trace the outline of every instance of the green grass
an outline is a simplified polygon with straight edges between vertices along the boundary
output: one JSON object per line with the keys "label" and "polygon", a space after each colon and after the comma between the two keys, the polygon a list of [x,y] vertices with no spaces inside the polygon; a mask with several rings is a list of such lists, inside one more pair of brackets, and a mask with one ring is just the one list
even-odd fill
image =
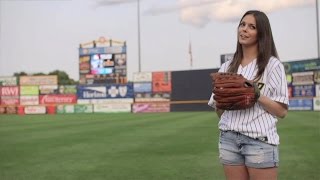
{"label": "green grass", "polygon": [[[14,115],[0,115],[0,180],[115,180],[214,180],[224,179],[223,171],[218,159],[218,131],[217,126],[218,120],[214,112],[181,112],[177,113],[121,114],[29,115],[22,116]],[[319,112],[289,112],[288,116],[278,123],[281,144],[280,149],[280,158],[279,179],[304,180],[320,179],[319,173],[320,147],[320,119]]]}

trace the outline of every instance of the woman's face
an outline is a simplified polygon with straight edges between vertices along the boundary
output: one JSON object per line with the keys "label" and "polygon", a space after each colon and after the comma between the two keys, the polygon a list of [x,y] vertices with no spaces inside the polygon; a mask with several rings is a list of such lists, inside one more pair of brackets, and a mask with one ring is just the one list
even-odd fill
{"label": "woman's face", "polygon": [[257,34],[256,21],[254,16],[250,14],[249,14],[245,16],[240,23],[239,27],[238,28],[238,39],[239,43],[243,46],[250,46],[257,45]]}

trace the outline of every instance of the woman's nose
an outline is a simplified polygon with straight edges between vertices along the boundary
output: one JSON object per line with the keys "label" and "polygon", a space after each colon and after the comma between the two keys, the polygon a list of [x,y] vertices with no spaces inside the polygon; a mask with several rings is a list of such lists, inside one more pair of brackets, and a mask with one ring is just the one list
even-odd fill
{"label": "woman's nose", "polygon": [[247,30],[247,26],[244,26],[243,25],[242,30],[246,32]]}

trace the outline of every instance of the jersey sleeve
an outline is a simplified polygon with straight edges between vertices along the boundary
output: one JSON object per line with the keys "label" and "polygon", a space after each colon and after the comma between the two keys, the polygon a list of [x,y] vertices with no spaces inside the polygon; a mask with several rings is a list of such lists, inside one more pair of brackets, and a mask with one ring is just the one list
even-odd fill
{"label": "jersey sleeve", "polygon": [[269,81],[271,89],[271,96],[270,98],[275,101],[288,105],[289,105],[288,88],[286,76],[283,64],[282,64],[279,60],[277,64],[276,62],[273,68],[272,66],[271,74],[268,76],[270,77]]}

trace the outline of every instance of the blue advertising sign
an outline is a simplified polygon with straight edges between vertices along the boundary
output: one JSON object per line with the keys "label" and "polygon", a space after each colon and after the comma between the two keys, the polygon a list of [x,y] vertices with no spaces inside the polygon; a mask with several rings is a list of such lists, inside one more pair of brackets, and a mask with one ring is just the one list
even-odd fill
{"label": "blue advertising sign", "polygon": [[315,95],[315,86],[313,85],[295,85],[297,86],[292,86],[292,96],[295,97],[314,97]]}
{"label": "blue advertising sign", "polygon": [[126,53],[126,46],[112,46],[108,47],[104,47],[88,48],[79,48],[79,54],[80,56],[87,55],[100,54],[107,53],[111,54]]}
{"label": "blue advertising sign", "polygon": [[78,99],[100,99],[107,98],[108,94],[107,95],[107,90],[105,86],[78,86],[77,89],[77,93]]}
{"label": "blue advertising sign", "polygon": [[151,92],[150,93],[152,92],[152,84],[151,82],[148,82],[144,83],[134,83],[134,92],[137,93]]}
{"label": "blue advertising sign", "polygon": [[127,83],[129,84],[119,84],[107,85],[108,98],[133,98],[134,96],[133,84],[131,83]]}
{"label": "blue advertising sign", "polygon": [[290,99],[289,102],[289,110],[313,110],[313,99],[311,98],[306,99],[300,98],[298,99]]}
{"label": "blue advertising sign", "polygon": [[120,98],[133,98],[134,94],[133,89],[133,84],[131,83],[127,83],[129,84],[113,84],[102,86],[96,86],[92,85],[84,86],[86,85],[80,86],[78,86],[77,93],[78,99],[101,99]]}

